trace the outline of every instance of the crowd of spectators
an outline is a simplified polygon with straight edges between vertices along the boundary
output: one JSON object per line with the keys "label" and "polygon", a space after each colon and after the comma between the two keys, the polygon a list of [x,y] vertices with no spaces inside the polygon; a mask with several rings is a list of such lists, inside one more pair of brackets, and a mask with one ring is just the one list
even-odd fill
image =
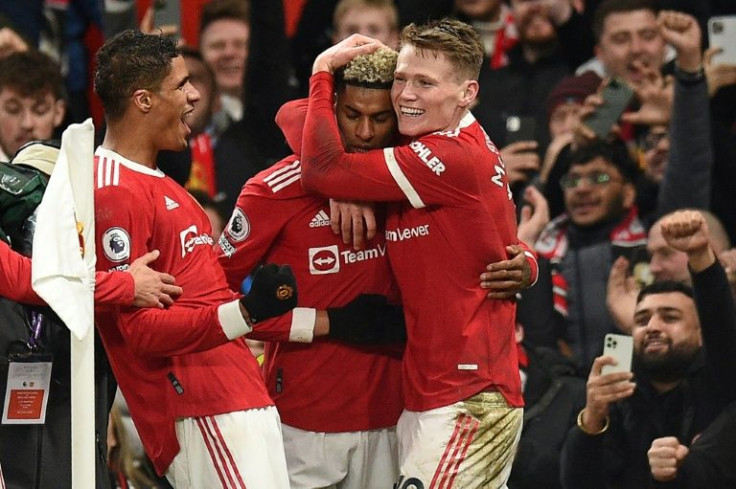
{"label": "crowd of spectators", "polygon": [[[373,37],[394,52],[406,25],[450,17],[471,25],[484,52],[468,108],[490,139],[516,207],[519,244],[505,257],[488,254],[478,263],[501,260],[515,281],[501,290],[515,293],[516,346],[502,358],[517,358],[524,403],[523,425],[507,484],[510,489],[538,487],[565,488],[735,487],[736,319],[736,199],[736,66],[719,62],[719,49],[709,46],[709,18],[736,15],[730,0],[280,0],[166,0],[178,7],[179,25],[156,25],[157,13],[165,0],[79,0],[23,2],[0,0],[0,161],[33,166],[21,155],[26,142],[56,139],[69,124],[93,118],[101,144],[112,120],[114,134],[126,133],[93,90],[97,53],[103,44],[128,29],[175,38],[187,72],[188,146],[156,144],[155,166],[191,193],[210,218],[212,240],[231,290],[247,293],[253,271],[263,260],[293,264],[301,301],[315,318],[361,293],[382,294],[397,304],[403,294],[411,357],[416,318],[442,301],[428,297],[418,305],[402,286],[404,269],[385,255],[392,207],[329,201],[300,188],[302,170],[310,190],[347,199],[390,201],[378,175],[351,170],[363,184],[341,175],[315,182],[314,155],[327,159],[329,136],[316,133],[310,92],[314,61],[328,59],[355,34]],[[401,479],[395,427],[410,385],[400,385],[401,349],[394,338],[379,345],[344,345],[344,338],[314,339],[315,346],[286,342],[259,342],[269,334],[253,334],[246,344],[262,363],[268,395],[280,411],[291,487],[384,487],[385,480],[360,473],[368,467],[402,488],[419,487]],[[389,94],[392,78],[357,82],[336,69],[336,119],[345,162],[369,161],[367,151],[419,141],[428,134],[401,131]],[[160,454],[135,449],[136,435],[116,402],[105,430],[115,384],[104,354],[97,367],[98,482],[106,461],[111,476],[97,487],[166,487]],[[49,463],[51,452],[68,453],[67,431],[0,425],[0,462],[6,487],[69,487],[68,455]],[[38,304],[37,297],[6,295],[0,287],[0,316],[21,326],[0,333],[0,393],[4,393],[9,355],[32,338],[34,317],[50,316],[39,348],[48,348],[68,368],[68,335],[48,311],[18,304]],[[107,294],[100,302],[117,306],[168,307],[180,292],[149,256],[134,266],[134,279],[101,269],[98,279],[125,292]],[[390,454],[361,466],[298,453],[316,443],[304,433],[372,432],[354,457],[371,461],[371,450]],[[612,333],[634,337],[633,372],[604,374],[603,338]],[[47,424],[67,422],[68,379],[55,363]],[[6,243],[22,254],[31,211],[14,223],[0,201],[0,227]],[[335,275],[324,259],[361,261],[375,254],[381,258],[353,275]],[[587,123],[616,109],[611,94],[620,86],[627,95],[611,125],[594,131]],[[446,237],[470,255],[483,237],[476,229]],[[414,254],[411,268],[438,270],[449,258]],[[498,288],[500,270],[490,263],[477,288]],[[430,201],[431,214],[460,206],[448,192],[449,201]],[[326,437],[325,446],[353,453],[351,441]],[[323,240],[311,242],[295,229],[320,228]],[[441,276],[419,274],[441,291]],[[26,439],[22,452],[9,446],[18,436]],[[3,175],[0,193],[14,191]],[[480,226],[483,220],[466,218],[465,226]],[[297,264],[301,255],[310,255],[307,268]],[[458,281],[446,271],[448,289]],[[44,186],[54,162],[42,172]],[[145,407],[138,397],[131,410]]]}

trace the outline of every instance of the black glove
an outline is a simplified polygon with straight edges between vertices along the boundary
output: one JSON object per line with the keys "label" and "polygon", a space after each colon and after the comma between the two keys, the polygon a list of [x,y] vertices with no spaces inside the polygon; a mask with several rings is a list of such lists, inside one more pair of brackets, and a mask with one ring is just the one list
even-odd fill
{"label": "black glove", "polygon": [[326,309],[329,320],[329,332],[327,337],[349,343],[365,345],[372,345],[402,342],[406,342],[406,330],[402,307],[389,305],[385,296],[373,294],[362,294],[345,306]]}
{"label": "black glove", "polygon": [[254,274],[251,288],[247,296],[241,298],[241,302],[248,312],[252,324],[274,317],[282,315],[297,306],[297,289],[296,280],[289,265],[278,265],[271,263],[259,267]]}

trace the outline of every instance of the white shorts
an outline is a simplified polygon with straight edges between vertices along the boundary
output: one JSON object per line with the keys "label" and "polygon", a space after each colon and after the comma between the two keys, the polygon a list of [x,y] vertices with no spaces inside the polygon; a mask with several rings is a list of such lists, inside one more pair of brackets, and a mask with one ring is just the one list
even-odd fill
{"label": "white shorts", "polygon": [[499,392],[483,392],[470,398],[448,406],[421,412],[403,411],[396,428],[399,442],[400,477],[396,489],[468,489],[481,488],[496,489],[505,488],[522,428],[523,408],[511,408]]}
{"label": "white shorts", "polygon": [[289,489],[289,485],[280,426],[280,419],[275,406],[210,416],[180,419],[176,421],[176,435],[181,448],[166,472],[167,479],[177,489],[246,489]]}
{"label": "white shorts", "polygon": [[306,431],[285,425],[282,425],[289,477],[292,489],[391,489],[398,477],[398,454],[395,428],[380,429],[367,431],[336,433],[326,433]]}

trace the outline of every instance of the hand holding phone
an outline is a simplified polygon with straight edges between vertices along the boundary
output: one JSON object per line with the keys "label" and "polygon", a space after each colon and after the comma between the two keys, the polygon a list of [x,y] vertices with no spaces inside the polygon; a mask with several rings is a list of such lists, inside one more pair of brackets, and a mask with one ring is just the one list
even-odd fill
{"label": "hand holding phone", "polygon": [[634,95],[633,90],[623,81],[615,78],[610,80],[600,94],[603,104],[594,111],[588,118],[583,121],[596,135],[599,139],[605,139],[610,133],[614,125],[619,119],[621,115],[630,103]]}
{"label": "hand holding phone", "polygon": [[601,370],[601,375],[605,375],[610,373],[623,372],[627,372],[631,371],[633,352],[633,338],[627,335],[613,334],[607,334],[604,339],[603,356],[609,356],[615,359],[617,363],[616,365],[604,365]]}

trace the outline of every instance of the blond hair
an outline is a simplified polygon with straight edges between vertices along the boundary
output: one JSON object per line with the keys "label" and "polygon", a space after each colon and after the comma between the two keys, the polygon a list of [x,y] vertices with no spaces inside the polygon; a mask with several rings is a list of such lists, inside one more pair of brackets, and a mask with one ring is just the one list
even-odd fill
{"label": "blond hair", "polygon": [[441,53],[461,72],[471,79],[477,80],[483,60],[484,53],[482,44],[479,37],[473,28],[469,25],[456,19],[444,18],[419,26],[412,23],[402,30],[400,43],[402,47],[409,44],[422,51]]}
{"label": "blond hair", "polygon": [[356,57],[347,64],[338,74],[338,80],[345,84],[360,86],[367,88],[373,88],[386,89],[391,87],[396,66],[398,53],[392,49],[383,47],[373,53]]}

